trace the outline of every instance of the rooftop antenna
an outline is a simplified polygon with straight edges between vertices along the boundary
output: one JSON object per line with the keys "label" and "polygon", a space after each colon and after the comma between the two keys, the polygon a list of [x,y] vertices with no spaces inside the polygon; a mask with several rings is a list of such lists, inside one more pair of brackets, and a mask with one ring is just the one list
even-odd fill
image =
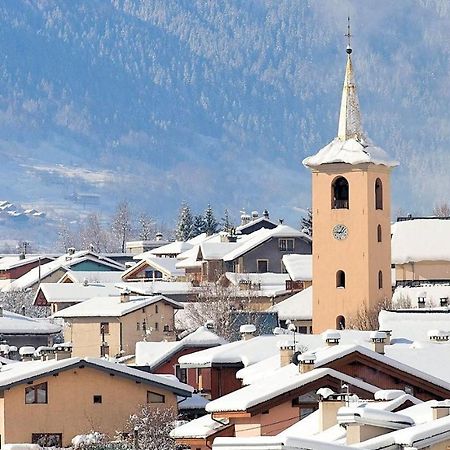
{"label": "rooftop antenna", "polygon": [[352,35],[351,32],[351,27],[350,18],[348,15],[347,20],[347,32],[345,35],[347,38],[347,46],[346,50],[347,54],[351,54],[352,53],[351,40]]}

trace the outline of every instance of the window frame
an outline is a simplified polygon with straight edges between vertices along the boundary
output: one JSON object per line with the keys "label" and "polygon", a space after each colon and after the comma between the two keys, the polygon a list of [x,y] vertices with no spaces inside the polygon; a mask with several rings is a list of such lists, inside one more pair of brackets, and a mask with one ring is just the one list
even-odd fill
{"label": "window frame", "polygon": [[[152,391],[147,391],[147,403],[150,404],[162,404],[166,403],[165,398],[166,400],[166,396],[164,394],[160,394],[156,392]],[[160,399],[163,401],[152,401],[151,396],[154,396],[154,399]]]}
{"label": "window frame", "polygon": [[[350,188],[348,180],[344,176],[340,175],[335,177],[331,184],[331,209],[349,209],[350,197]],[[336,185],[342,180],[346,183],[339,187]],[[344,190],[346,187],[346,196],[342,195]],[[337,198],[339,197],[347,197],[345,198]],[[335,195],[338,193],[340,195]]]}
{"label": "window frame", "polygon": [[[293,238],[279,238],[278,243],[278,245],[279,251],[284,252],[294,252],[295,250],[295,239]],[[290,249],[289,243],[293,244],[292,245]]]}
{"label": "window frame", "polygon": [[109,323],[110,322],[100,322],[100,334],[103,335],[108,335],[110,334]]}
{"label": "window frame", "polygon": [[[48,382],[43,382],[38,384],[25,387],[24,394],[25,392],[25,404],[29,405],[34,404],[48,404]],[[45,391],[45,399],[43,402],[42,400],[38,398],[38,390],[43,386],[45,386],[44,393]],[[29,392],[33,392],[33,398],[30,402],[27,398],[27,394],[31,393]]]}
{"label": "window frame", "polygon": [[378,210],[383,210],[383,184],[380,178],[378,177],[375,181],[374,191],[375,195],[375,209]]}
{"label": "window frame", "polygon": [[[263,259],[257,259],[256,262],[257,273],[268,273],[269,271],[269,259],[267,259],[261,258]],[[259,263],[265,263],[266,265],[266,270],[264,271],[260,271]]]}

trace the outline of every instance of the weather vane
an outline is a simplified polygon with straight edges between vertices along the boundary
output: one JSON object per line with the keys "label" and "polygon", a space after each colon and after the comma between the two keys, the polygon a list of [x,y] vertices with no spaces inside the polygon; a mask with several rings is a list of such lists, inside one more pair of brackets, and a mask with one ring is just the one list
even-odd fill
{"label": "weather vane", "polygon": [[348,15],[347,33],[344,35],[347,37],[348,41],[348,43],[346,51],[349,55],[350,54],[352,53],[351,40],[352,34],[351,36],[350,18]]}

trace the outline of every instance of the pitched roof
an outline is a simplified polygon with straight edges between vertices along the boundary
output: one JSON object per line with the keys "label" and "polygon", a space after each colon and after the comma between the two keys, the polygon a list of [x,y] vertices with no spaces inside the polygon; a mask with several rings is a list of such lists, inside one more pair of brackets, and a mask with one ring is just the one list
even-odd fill
{"label": "pitched roof", "polygon": [[121,317],[132,312],[160,301],[168,303],[178,310],[184,307],[181,304],[162,295],[154,295],[156,296],[138,297],[130,296],[129,301],[121,302],[121,296],[111,297],[101,297],[93,298],[64,309],[53,315],[56,318],[94,317]]}
{"label": "pitched roof", "polygon": [[107,371],[119,375],[170,390],[178,395],[186,396],[190,396],[193,391],[192,387],[172,378],[148,373],[119,363],[114,363],[98,358],[87,358],[75,357],[61,360],[35,361],[23,362],[2,367],[0,374],[0,389],[6,389],[16,385],[25,383],[34,379],[69,369],[75,366],[79,367],[81,365]]}
{"label": "pitched roof", "polygon": [[225,340],[217,335],[212,331],[203,326],[194,331],[178,341],[172,342],[136,342],[136,352],[135,361],[136,365],[147,365],[153,370],[174,355],[186,348],[204,347],[205,348],[218,346],[226,343]]}
{"label": "pitched roof", "polygon": [[267,311],[272,312],[277,312],[280,320],[312,320],[312,286],[305,289],[270,307]]}
{"label": "pitched roof", "polygon": [[47,335],[59,333],[62,329],[59,325],[52,323],[46,319],[33,318],[14,313],[9,311],[3,310],[3,314],[0,317],[0,334],[9,335]]}
{"label": "pitched roof", "polygon": [[129,275],[141,270],[148,266],[163,273],[168,277],[172,277],[183,276],[185,273],[185,271],[176,267],[177,259],[173,258],[168,258],[152,256],[148,256],[141,260],[134,265],[129,268],[122,274],[122,277],[125,281]]}
{"label": "pitched roof", "polygon": [[308,254],[290,254],[288,255],[283,255],[282,261],[290,277],[294,281],[312,281],[312,255]]}
{"label": "pitched roof", "polygon": [[87,271],[71,270],[69,269],[61,278],[57,283],[65,283],[67,279],[74,283],[82,283],[86,281],[91,284],[92,283],[101,283],[99,284],[116,283],[122,281],[122,271]]}
{"label": "pitched roof", "polygon": [[450,234],[450,220],[437,219],[423,219],[409,220],[397,222],[392,225],[392,237],[391,244],[393,264],[403,264],[411,262],[430,261],[450,261],[450,240],[448,237]]}
{"label": "pitched roof", "polygon": [[0,259],[0,270],[9,270],[28,264],[33,263],[46,258],[54,259],[45,255],[26,255],[25,258],[21,258],[21,255],[15,255],[13,256],[5,256]]}

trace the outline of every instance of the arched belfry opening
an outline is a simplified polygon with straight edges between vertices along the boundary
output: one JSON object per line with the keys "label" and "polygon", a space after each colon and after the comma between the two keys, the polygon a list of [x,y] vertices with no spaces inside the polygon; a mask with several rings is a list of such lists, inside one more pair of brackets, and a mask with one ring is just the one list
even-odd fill
{"label": "arched belfry opening", "polygon": [[336,330],[343,330],[345,329],[346,321],[344,316],[342,315],[340,315],[336,317]]}
{"label": "arched belfry opening", "polygon": [[331,209],[349,209],[349,184],[346,178],[339,176],[333,181],[331,191]]}
{"label": "arched belfry opening", "polygon": [[377,229],[377,242],[382,242],[382,228],[380,224],[378,224]]}
{"label": "arched belfry opening", "polygon": [[345,288],[346,282],[345,272],[341,270],[338,270],[336,274],[336,287],[339,288]]}
{"label": "arched belfry opening", "polygon": [[375,182],[375,207],[378,211],[383,209],[383,192],[382,181],[378,177]]}

